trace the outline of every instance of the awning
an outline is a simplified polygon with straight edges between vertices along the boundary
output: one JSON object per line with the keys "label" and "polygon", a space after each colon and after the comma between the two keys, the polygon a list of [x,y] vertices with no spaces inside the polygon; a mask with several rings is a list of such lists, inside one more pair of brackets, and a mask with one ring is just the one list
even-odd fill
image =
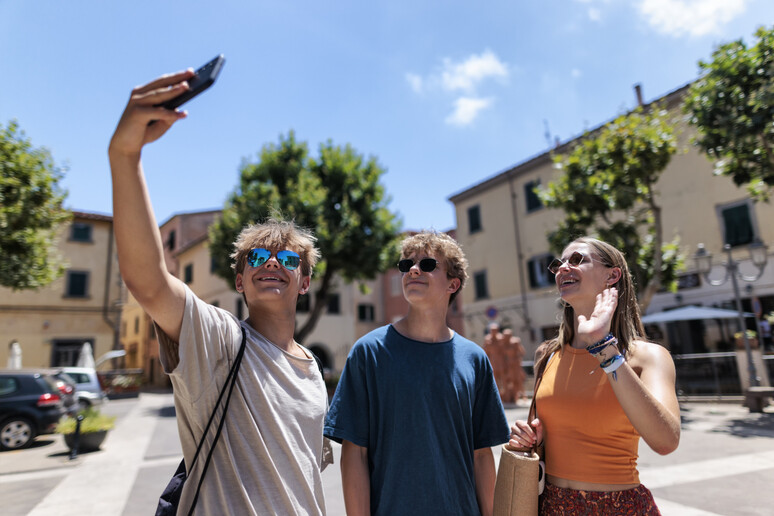
{"label": "awning", "polygon": [[[672,310],[664,311],[651,314],[641,317],[644,324],[693,320],[720,319],[734,319],[738,317],[739,313],[735,310],[731,310],[708,307],[694,306],[685,306]],[[743,312],[744,317],[754,317],[755,314]]]}

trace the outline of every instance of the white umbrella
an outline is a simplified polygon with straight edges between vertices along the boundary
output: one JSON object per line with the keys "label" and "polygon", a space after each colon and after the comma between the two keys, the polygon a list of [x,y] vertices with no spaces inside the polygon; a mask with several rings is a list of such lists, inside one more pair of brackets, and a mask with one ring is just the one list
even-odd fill
{"label": "white umbrella", "polygon": [[[644,324],[693,320],[720,319],[734,319],[739,316],[739,312],[734,310],[729,310],[709,307],[693,306],[685,306],[677,309],[650,314],[642,317],[641,319]],[[753,317],[754,314],[744,312],[744,317]]]}
{"label": "white umbrella", "polygon": [[77,362],[77,366],[80,367],[95,369],[95,361],[93,355],[91,343],[85,342],[82,347]]}
{"label": "white umbrella", "polygon": [[22,369],[22,350],[20,344],[16,341],[12,341],[9,347],[9,354],[7,362],[7,369]]}

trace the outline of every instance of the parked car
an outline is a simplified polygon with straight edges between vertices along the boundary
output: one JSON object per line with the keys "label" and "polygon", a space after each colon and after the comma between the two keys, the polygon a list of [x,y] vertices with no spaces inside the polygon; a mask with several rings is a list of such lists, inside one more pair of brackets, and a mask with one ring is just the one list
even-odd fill
{"label": "parked car", "polygon": [[24,448],[30,445],[34,438],[38,435],[52,433],[58,421],[66,412],[56,380],[52,375],[37,371],[12,370],[2,369],[0,373],[0,449],[7,450]]}
{"label": "parked car", "polygon": [[76,381],[66,373],[59,369],[53,369],[49,370],[46,369],[38,371],[44,374],[50,374],[52,377],[60,393],[64,407],[68,413],[74,414],[79,408],[78,399],[76,389]]}
{"label": "parked car", "polygon": [[77,401],[81,408],[87,408],[91,406],[99,406],[108,400],[102,388],[95,370],[91,368],[77,367],[62,367],[62,372],[66,374],[75,381]]}

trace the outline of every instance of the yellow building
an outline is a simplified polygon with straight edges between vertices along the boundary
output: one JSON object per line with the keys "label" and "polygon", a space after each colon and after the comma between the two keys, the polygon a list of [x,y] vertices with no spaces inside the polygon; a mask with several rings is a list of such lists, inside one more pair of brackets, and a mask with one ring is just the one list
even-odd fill
{"label": "yellow building", "polygon": [[96,358],[114,348],[118,341],[122,289],[113,234],[112,216],[75,211],[72,222],[64,226],[59,236],[58,248],[68,264],[65,274],[48,286],[39,290],[15,291],[0,287],[0,363],[3,368],[7,361],[10,342],[17,341],[22,346],[22,367],[72,366],[76,364],[83,343],[90,343]]}
{"label": "yellow building", "polygon": [[[558,177],[559,171],[554,168],[550,154],[567,154],[579,140],[573,140],[494,175],[449,198],[455,207],[458,241],[462,244],[470,263],[470,287],[463,291],[465,322],[469,338],[482,343],[488,322],[494,320],[511,327],[520,336],[529,356],[540,342],[554,335],[558,327],[559,299],[552,275],[545,269],[552,259],[546,235],[563,216],[562,212],[545,208],[532,190],[535,185],[545,185]],[[666,242],[679,235],[687,269],[682,273],[678,294],[664,292],[656,295],[648,308],[648,313],[688,304],[733,308],[734,298],[731,281],[722,286],[710,286],[696,271],[692,257],[701,242],[715,255],[719,265],[724,243],[731,243],[742,272],[749,274],[758,271],[750,262],[747,244],[757,239],[774,246],[774,204],[752,203],[744,188],[737,188],[730,178],[713,176],[713,165],[689,143],[692,132],[680,115],[680,104],[688,87],[683,87],[660,99],[680,121],[678,127],[681,152],[675,155],[657,184],[658,202],[663,210],[663,237]],[[683,324],[663,339],[677,353],[716,350],[729,342],[725,331],[709,327],[690,331],[691,327]],[[757,282],[742,285],[746,309],[750,310],[755,297],[765,314],[774,309],[774,262]],[[725,269],[718,265],[710,277],[723,279]]]}

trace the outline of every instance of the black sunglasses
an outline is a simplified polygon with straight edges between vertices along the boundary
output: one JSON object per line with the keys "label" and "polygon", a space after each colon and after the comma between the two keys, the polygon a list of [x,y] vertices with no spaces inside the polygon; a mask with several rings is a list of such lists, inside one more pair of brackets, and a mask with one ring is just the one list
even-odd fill
{"label": "black sunglasses", "polygon": [[573,267],[576,267],[582,264],[588,257],[580,252],[576,251],[571,254],[566,260],[555,259],[551,262],[547,268],[552,274],[556,275],[564,263],[566,263]]}
{"label": "black sunglasses", "polygon": [[[422,272],[431,272],[436,269],[438,263],[436,259],[430,258],[424,258],[419,261],[419,267]],[[416,262],[411,259],[403,259],[398,262],[398,267],[399,271],[403,273],[407,273],[413,266]]]}

